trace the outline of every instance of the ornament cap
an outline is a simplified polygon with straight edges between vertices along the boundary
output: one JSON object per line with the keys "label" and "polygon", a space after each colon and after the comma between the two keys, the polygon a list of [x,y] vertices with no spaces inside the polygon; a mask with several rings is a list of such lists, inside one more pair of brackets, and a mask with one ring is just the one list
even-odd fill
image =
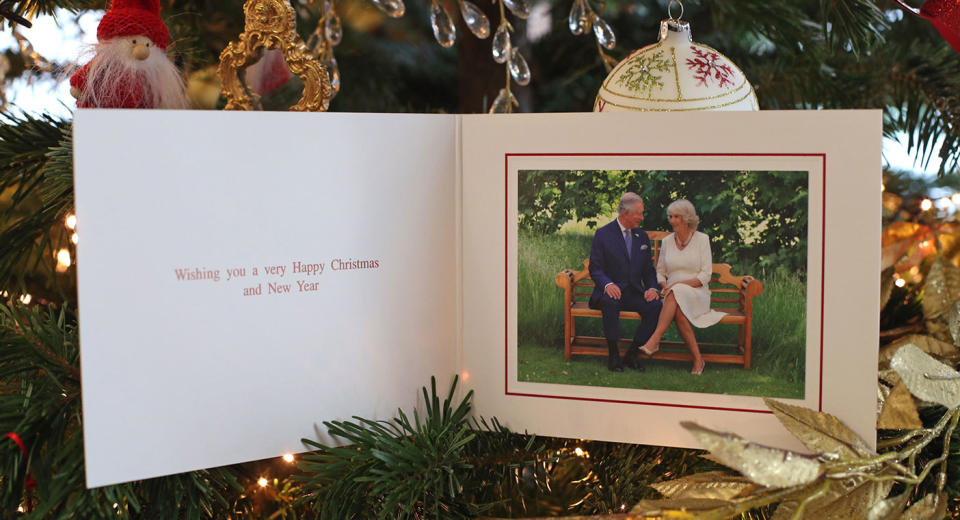
{"label": "ornament cap", "polygon": [[692,35],[689,23],[673,18],[661,21],[659,33],[659,41],[662,42],[668,39],[675,41],[679,39],[689,42],[693,42]]}

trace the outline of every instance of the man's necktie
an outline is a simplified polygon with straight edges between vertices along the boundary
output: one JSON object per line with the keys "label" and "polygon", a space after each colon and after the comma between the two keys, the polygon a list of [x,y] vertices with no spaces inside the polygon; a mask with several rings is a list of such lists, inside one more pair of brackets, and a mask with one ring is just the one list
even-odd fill
{"label": "man's necktie", "polygon": [[631,231],[628,229],[624,231],[624,237],[626,248],[628,254],[628,258],[632,260],[632,236]]}

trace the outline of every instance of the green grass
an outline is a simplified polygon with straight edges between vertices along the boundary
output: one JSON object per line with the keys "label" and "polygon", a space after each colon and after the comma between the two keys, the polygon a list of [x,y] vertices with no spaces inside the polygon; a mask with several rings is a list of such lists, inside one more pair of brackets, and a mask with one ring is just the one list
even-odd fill
{"label": "green grass", "polygon": [[[743,395],[758,395],[785,398],[802,398],[804,394],[805,348],[805,273],[766,273],[754,267],[734,266],[734,274],[751,274],[764,283],[764,293],[754,299],[753,360],[749,371],[737,365],[708,364],[703,376],[690,376],[691,362],[646,360],[647,371],[642,374],[629,370],[617,374],[606,369],[606,356],[575,356],[569,363],[563,356],[563,323],[562,290],[555,285],[555,276],[562,269],[581,269],[583,260],[589,255],[592,232],[572,229],[552,235],[541,235],[520,231],[518,247],[518,377],[519,381]],[[719,324],[705,329],[694,329],[699,343],[735,343],[737,338],[737,326]],[[601,319],[580,317],[577,322],[577,335],[602,336]],[[637,320],[625,320],[622,324],[624,337],[632,337]],[[675,329],[671,327],[664,338],[668,341],[680,341]],[[703,348],[704,352],[731,352],[732,349]]]}

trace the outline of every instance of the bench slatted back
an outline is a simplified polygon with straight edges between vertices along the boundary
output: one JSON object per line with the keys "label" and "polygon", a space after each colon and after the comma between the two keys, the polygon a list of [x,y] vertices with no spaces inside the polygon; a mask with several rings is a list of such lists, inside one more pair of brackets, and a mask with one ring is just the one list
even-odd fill
{"label": "bench slatted back", "polygon": [[[742,311],[745,304],[743,293],[738,285],[739,279],[731,275],[729,264],[715,264],[710,284],[711,294],[711,307],[719,309],[731,309],[736,308]],[[585,278],[574,283],[573,302],[587,302],[591,296],[595,283],[589,278]],[[654,265],[656,266],[661,248],[662,240],[672,233],[664,231],[647,231],[651,244]]]}

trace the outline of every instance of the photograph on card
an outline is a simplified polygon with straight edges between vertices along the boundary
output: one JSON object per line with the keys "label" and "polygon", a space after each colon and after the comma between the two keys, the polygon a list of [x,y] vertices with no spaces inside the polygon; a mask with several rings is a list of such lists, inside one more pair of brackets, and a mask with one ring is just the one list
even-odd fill
{"label": "photograph on card", "polygon": [[809,171],[776,170],[598,170],[522,169],[517,172],[517,206],[516,382],[799,399],[806,397]]}

